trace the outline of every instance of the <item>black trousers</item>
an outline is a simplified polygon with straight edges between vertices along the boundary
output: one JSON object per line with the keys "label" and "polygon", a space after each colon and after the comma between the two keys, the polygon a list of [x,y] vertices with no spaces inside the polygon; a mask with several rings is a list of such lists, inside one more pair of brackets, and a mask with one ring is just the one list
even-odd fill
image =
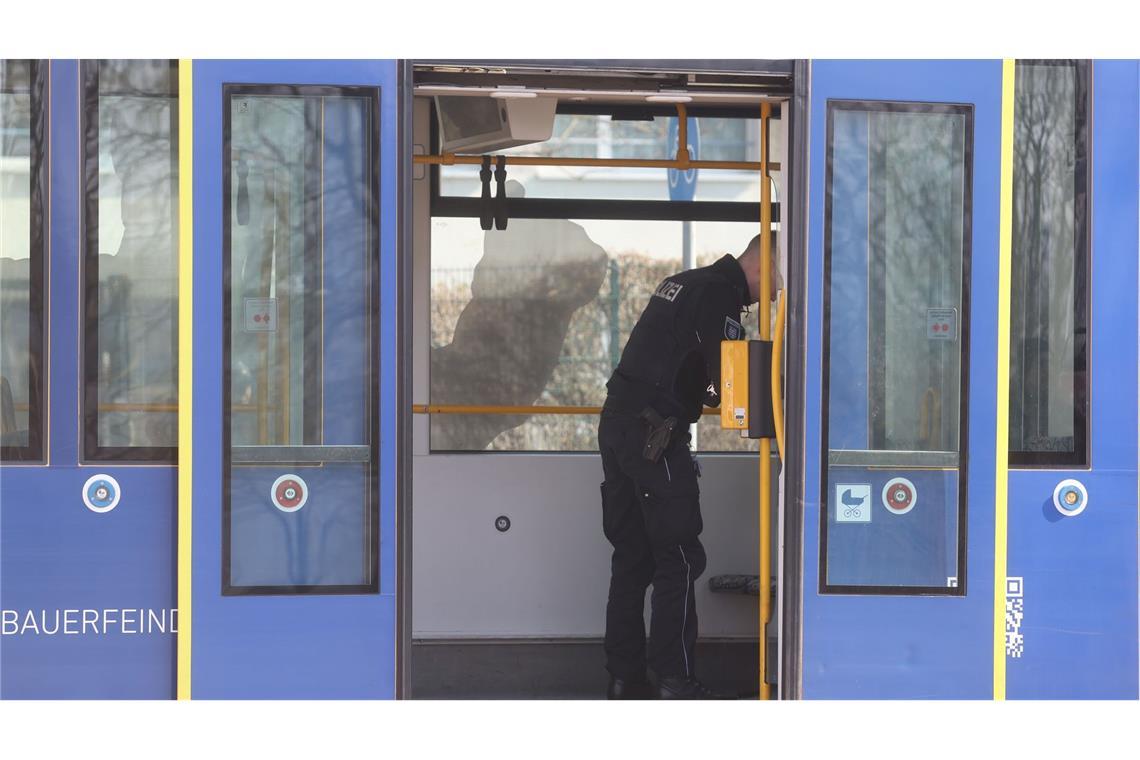
{"label": "black trousers", "polygon": [[[688,447],[689,435],[681,433],[656,463],[642,457],[646,422],[634,416],[603,412],[598,434],[605,479],[602,484],[603,530],[613,547],[610,584],[606,615],[605,649],[608,669],[614,677],[636,680],[644,676],[647,666],[659,677],[691,676],[694,672],[694,650],[697,634],[694,583],[706,567],[706,554],[698,538],[703,526],[699,506],[698,474]],[[644,622],[645,592],[652,585],[650,632],[647,649]]]}

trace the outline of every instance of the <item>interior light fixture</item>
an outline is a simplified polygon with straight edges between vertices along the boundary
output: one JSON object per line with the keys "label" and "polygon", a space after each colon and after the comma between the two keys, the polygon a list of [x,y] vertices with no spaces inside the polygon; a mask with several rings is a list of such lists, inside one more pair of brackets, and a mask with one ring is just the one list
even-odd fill
{"label": "interior light fixture", "polygon": [[537,97],[537,93],[532,91],[516,90],[497,90],[489,95],[495,99],[532,99]]}

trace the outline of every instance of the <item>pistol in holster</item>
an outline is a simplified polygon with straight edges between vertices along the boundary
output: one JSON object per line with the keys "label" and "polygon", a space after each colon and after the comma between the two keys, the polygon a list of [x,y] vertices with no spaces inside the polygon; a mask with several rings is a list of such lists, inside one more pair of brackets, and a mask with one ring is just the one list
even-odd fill
{"label": "pistol in holster", "polygon": [[662,418],[658,412],[651,407],[646,407],[638,416],[646,422],[646,439],[642,452],[644,458],[656,463],[670,444],[678,420],[674,417]]}

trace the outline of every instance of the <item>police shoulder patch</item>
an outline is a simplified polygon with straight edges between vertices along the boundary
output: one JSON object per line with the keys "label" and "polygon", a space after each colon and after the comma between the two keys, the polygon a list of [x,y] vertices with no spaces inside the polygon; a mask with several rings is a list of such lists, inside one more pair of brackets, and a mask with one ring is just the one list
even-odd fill
{"label": "police shoulder patch", "polygon": [[669,279],[665,279],[659,286],[653,295],[664,299],[671,302],[674,302],[684,286]]}
{"label": "police shoulder patch", "polygon": [[743,329],[741,324],[730,317],[726,317],[724,329],[725,338],[729,340],[737,340],[743,338]]}

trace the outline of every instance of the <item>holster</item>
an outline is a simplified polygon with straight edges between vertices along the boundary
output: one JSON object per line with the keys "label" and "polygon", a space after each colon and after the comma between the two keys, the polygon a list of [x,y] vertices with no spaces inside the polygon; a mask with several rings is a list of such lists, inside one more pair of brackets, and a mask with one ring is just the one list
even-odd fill
{"label": "holster", "polygon": [[646,407],[638,416],[646,422],[646,439],[642,451],[642,456],[646,459],[656,463],[670,444],[678,420],[674,417],[662,418],[658,412],[651,407]]}

